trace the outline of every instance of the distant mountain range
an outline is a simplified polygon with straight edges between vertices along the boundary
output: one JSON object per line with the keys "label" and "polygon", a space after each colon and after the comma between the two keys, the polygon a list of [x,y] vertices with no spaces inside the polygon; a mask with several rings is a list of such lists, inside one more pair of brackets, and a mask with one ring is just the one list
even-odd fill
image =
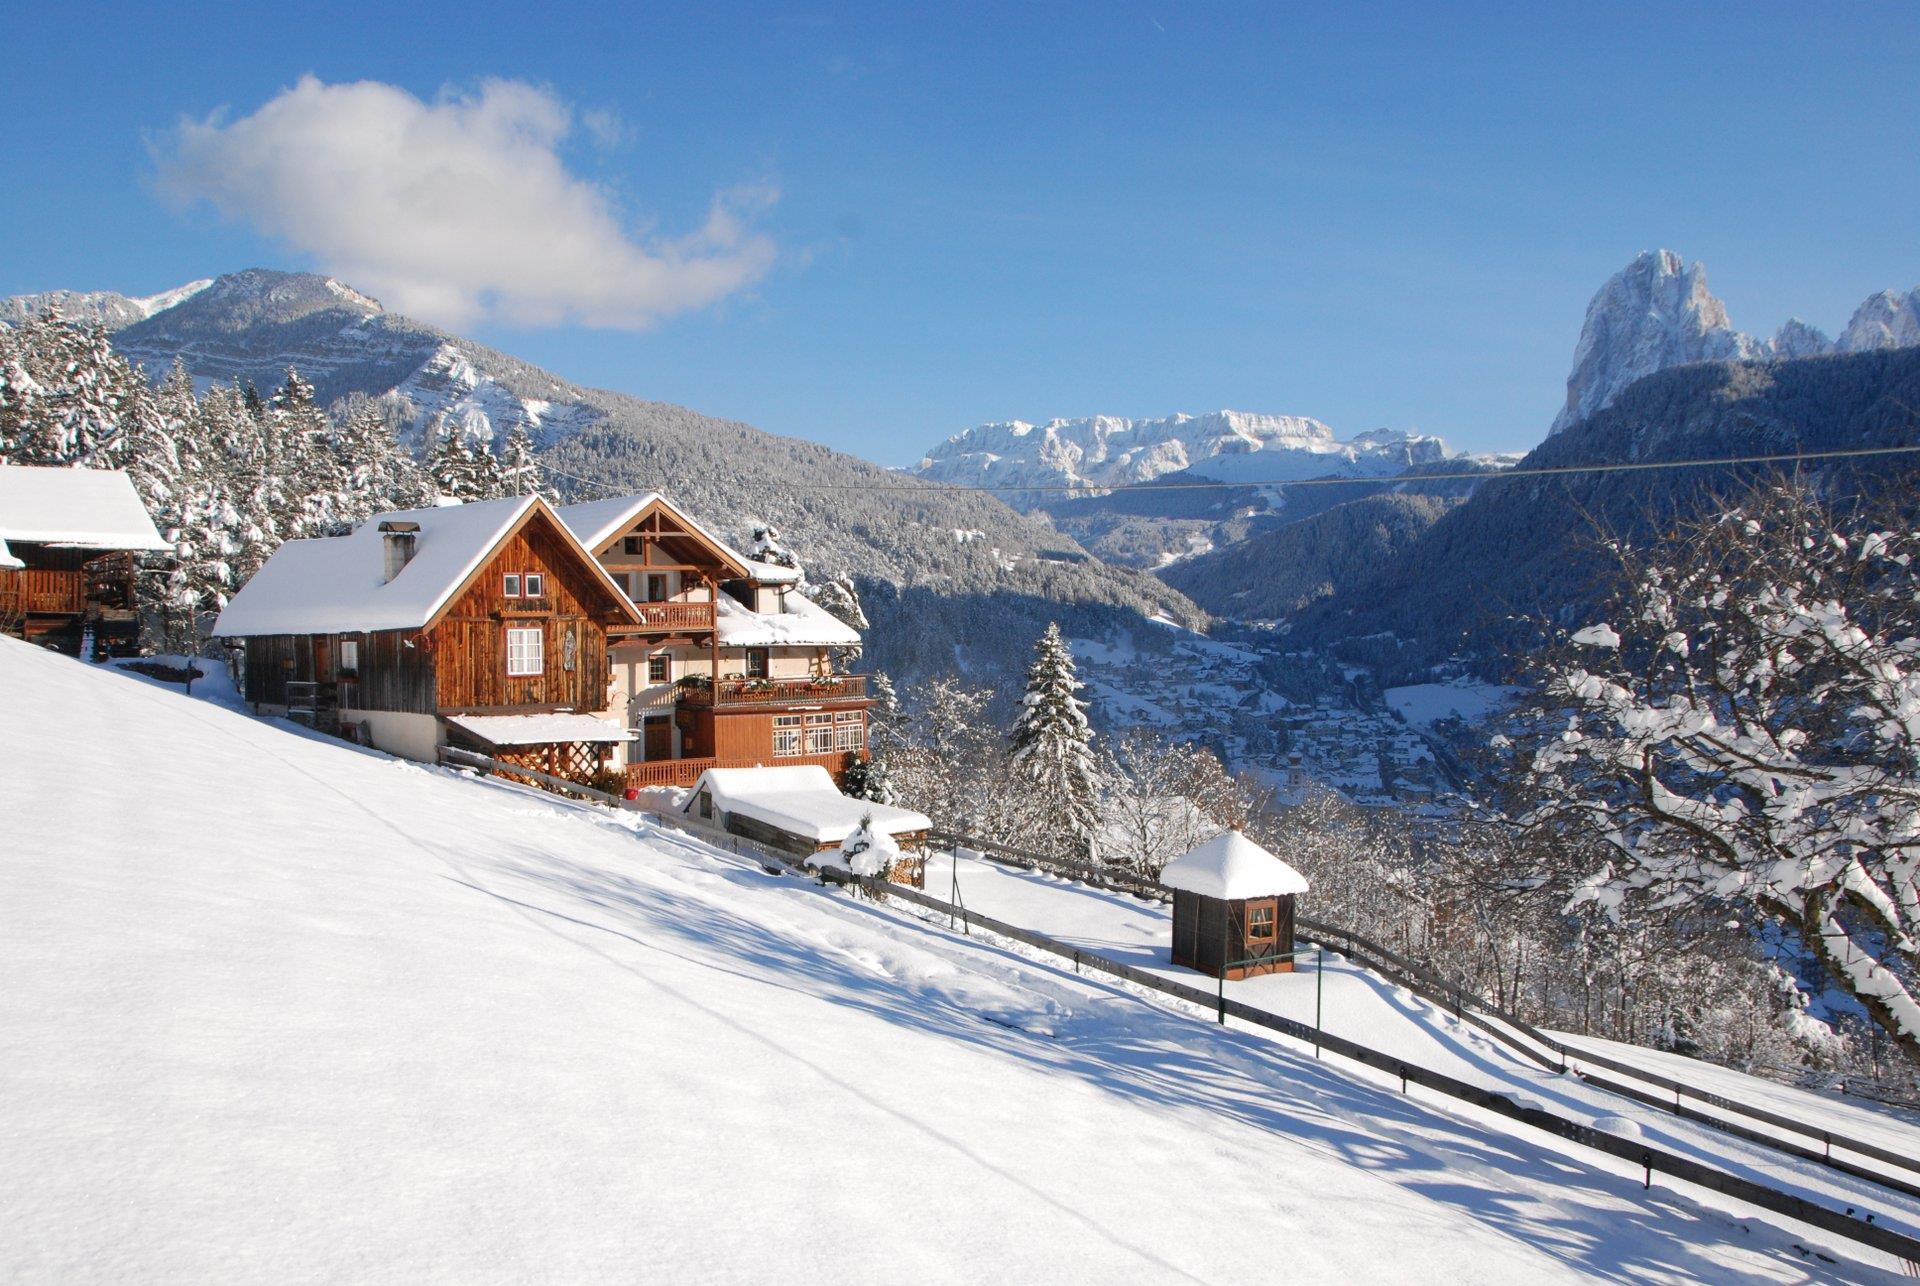
{"label": "distant mountain range", "polygon": [[1760,340],[1733,328],[1724,304],[1709,291],[1703,264],[1687,265],[1680,255],[1665,249],[1641,254],[1603,286],[1589,304],[1567,385],[1567,401],[1549,431],[1555,434],[1602,409],[1634,381],[1670,367],[1701,361],[1796,358],[1920,345],[1920,286],[1904,295],[1883,291],[1862,303],[1837,341],[1797,318],[1788,320],[1770,340]]}

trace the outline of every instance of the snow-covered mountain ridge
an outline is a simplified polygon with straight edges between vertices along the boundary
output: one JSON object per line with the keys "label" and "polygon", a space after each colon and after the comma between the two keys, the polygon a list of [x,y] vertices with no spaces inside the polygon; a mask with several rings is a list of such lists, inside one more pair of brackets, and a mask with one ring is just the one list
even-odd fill
{"label": "snow-covered mountain ridge", "polygon": [[1567,400],[1549,432],[1556,433],[1602,409],[1634,381],[1669,367],[1703,361],[1796,358],[1920,345],[1920,286],[1905,294],[1883,291],[1862,303],[1837,341],[1797,318],[1789,319],[1771,339],[1761,340],[1733,328],[1724,304],[1708,289],[1705,266],[1665,249],[1641,254],[1603,285],[1589,303],[1567,384]]}
{"label": "snow-covered mountain ridge", "polygon": [[1035,424],[1017,420],[983,424],[953,436],[932,449],[913,470],[922,478],[949,484],[1042,489],[1069,486],[1117,488],[1181,471],[1221,481],[1264,482],[1326,476],[1378,477],[1447,457],[1446,447],[1439,438],[1382,428],[1342,441],[1328,425],[1310,417],[1224,411],[1140,419],[1100,415]]}
{"label": "snow-covered mountain ridge", "polygon": [[57,309],[62,316],[77,322],[102,324],[113,332],[174,306],[214,284],[212,278],[194,281],[173,289],[142,297],[131,297],[109,291],[81,292],[63,289],[22,295],[0,299],[0,323],[17,324],[50,308]]}

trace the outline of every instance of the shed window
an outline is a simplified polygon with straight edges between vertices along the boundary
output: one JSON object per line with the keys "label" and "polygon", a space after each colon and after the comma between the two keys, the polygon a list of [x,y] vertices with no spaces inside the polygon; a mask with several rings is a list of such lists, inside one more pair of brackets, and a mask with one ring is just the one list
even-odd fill
{"label": "shed window", "polygon": [[543,631],[538,628],[511,628],[506,631],[507,655],[507,674],[514,677],[538,676],[544,672],[544,642]]}
{"label": "shed window", "polygon": [[795,715],[775,716],[773,736],[773,753],[777,756],[799,756],[802,752],[802,717]]}
{"label": "shed window", "polygon": [[1275,935],[1275,908],[1271,903],[1249,907],[1247,937],[1257,939],[1272,939]]}
{"label": "shed window", "polygon": [[544,576],[539,573],[526,573],[524,577],[524,592],[526,598],[539,598],[544,596]]}
{"label": "shed window", "polygon": [[521,596],[521,578],[519,574],[508,573],[503,575],[503,596],[507,598],[517,598]]}
{"label": "shed window", "polygon": [[648,683],[653,684],[663,684],[671,681],[670,657],[664,653],[648,657],[647,670]]}
{"label": "shed window", "polygon": [[341,677],[357,677],[359,666],[358,640],[342,639],[339,643],[337,669]]}

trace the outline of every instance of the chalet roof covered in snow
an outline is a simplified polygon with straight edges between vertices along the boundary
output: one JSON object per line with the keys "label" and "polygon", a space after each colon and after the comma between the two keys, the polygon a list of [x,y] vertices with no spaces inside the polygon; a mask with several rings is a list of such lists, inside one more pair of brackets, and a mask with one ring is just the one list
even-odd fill
{"label": "chalet roof covered in snow", "polygon": [[787,766],[707,770],[696,783],[682,811],[691,811],[700,793],[707,790],[718,810],[739,814],[792,834],[824,844],[841,842],[861,825],[862,818],[871,815],[873,832],[896,835],[931,829],[930,819],[918,812],[847,797],[839,792],[826,768],[815,765]]}
{"label": "chalet roof covered in snow", "polygon": [[1295,869],[1237,831],[1226,831],[1169,863],[1161,872],[1160,883],[1165,887],[1213,898],[1232,901],[1304,893],[1309,883]]}
{"label": "chalet roof covered in snow", "polygon": [[578,742],[604,743],[626,741],[632,738],[630,730],[605,720],[578,713],[548,713],[533,715],[471,715],[449,716],[447,722],[494,746],[512,746]]}
{"label": "chalet roof covered in snow", "polygon": [[102,550],[167,550],[172,547],[160,536],[125,471],[7,465],[0,465],[0,540]]}
{"label": "chalet roof covered in snow", "polygon": [[729,647],[797,646],[859,647],[862,642],[859,633],[798,592],[787,592],[782,610],[771,612],[756,612],[725,594],[719,595],[716,607],[716,627],[720,643]]}
{"label": "chalet roof covered in snow", "polygon": [[[513,498],[388,513],[373,517],[345,536],[287,541],[280,547],[220,614],[213,633],[224,637],[411,629],[428,625],[502,542],[534,508],[553,514],[537,496]],[[418,524],[414,555],[391,581],[385,581],[384,523]],[[580,555],[620,603],[628,602],[595,559],[580,549]],[[564,523],[554,523],[565,534]]]}
{"label": "chalet roof covered in snow", "polygon": [[[592,552],[631,526],[648,506],[657,503],[669,511],[687,530],[719,551],[728,559],[758,578],[759,564],[735,550],[658,491],[561,506],[556,512],[584,547]],[[777,568],[783,573],[793,569]]]}
{"label": "chalet roof covered in snow", "polygon": [[0,569],[19,569],[25,564],[11,553],[4,539],[0,539]]}

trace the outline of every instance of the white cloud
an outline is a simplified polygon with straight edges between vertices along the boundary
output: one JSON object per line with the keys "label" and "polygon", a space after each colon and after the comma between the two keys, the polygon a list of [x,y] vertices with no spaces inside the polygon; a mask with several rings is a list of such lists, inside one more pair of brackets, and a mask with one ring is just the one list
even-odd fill
{"label": "white cloud", "polygon": [[[155,149],[162,191],[185,203],[201,200],[316,259],[332,274],[373,293],[397,310],[452,326],[491,317],[519,324],[641,327],[670,314],[711,304],[761,279],[776,256],[772,240],[750,227],[749,216],[775,197],[769,188],[741,189],[718,194],[702,227],[681,237],[643,236],[624,225],[604,192],[568,171],[557,149],[573,128],[572,110],[551,93],[522,82],[493,79],[473,93],[424,101],[395,86],[370,81],[330,86],[309,75],[245,118],[185,120]],[[604,139],[612,120],[596,116],[588,130]]]}

